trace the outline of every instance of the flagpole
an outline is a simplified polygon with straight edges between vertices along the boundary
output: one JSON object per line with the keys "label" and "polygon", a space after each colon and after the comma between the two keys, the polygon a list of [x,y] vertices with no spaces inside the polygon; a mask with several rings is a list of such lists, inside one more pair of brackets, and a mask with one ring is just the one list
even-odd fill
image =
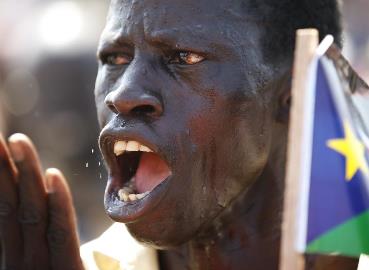
{"label": "flagpole", "polygon": [[304,115],[304,104],[307,88],[308,72],[309,66],[315,54],[319,41],[319,32],[315,29],[299,29],[296,35],[296,43],[294,59],[293,75],[291,95],[292,95],[292,102],[290,115],[289,130],[287,160],[286,177],[285,182],[284,205],[282,229],[280,260],[280,270],[303,270],[305,266],[303,254],[298,253],[296,249],[297,226],[296,225],[297,220],[298,198],[300,187],[302,155]]}

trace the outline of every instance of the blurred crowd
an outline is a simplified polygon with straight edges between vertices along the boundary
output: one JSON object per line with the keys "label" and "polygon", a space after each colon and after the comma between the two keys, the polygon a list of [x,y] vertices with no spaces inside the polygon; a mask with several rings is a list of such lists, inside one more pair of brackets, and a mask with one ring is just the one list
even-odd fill
{"label": "blurred crowd", "polygon": [[[83,242],[95,237],[105,229],[111,222],[104,213],[102,200],[106,176],[97,144],[98,128],[93,94],[94,84],[97,69],[96,48],[99,36],[103,28],[109,1],[93,0],[71,0],[67,1],[37,0],[0,0],[0,131],[6,136],[16,132],[25,133],[31,137],[39,150],[44,167],[58,167],[64,171],[72,188],[78,216],[80,236]],[[369,0],[345,0],[343,4],[344,25],[346,30],[344,43],[345,47],[344,53],[363,78],[369,81],[369,21],[366,16],[369,9]]]}
{"label": "blurred crowd", "polygon": [[349,59],[351,64],[353,65],[355,69],[362,77],[367,82],[369,82],[369,22],[368,18],[369,6],[369,0],[344,0],[343,3],[344,29],[345,29],[344,52],[345,56]]}

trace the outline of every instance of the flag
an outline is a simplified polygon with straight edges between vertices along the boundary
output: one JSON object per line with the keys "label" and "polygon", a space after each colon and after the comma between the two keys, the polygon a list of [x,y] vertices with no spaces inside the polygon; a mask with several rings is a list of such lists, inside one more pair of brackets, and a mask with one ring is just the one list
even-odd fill
{"label": "flag", "polygon": [[307,127],[304,141],[306,145],[304,155],[304,171],[299,202],[298,245],[299,251],[308,253],[332,254],[359,257],[361,253],[369,254],[369,119],[369,92],[368,87],[351,68],[348,63],[341,55],[338,49],[333,44],[326,53],[318,55],[311,65],[308,84],[309,92],[306,102],[309,113],[304,123]]}

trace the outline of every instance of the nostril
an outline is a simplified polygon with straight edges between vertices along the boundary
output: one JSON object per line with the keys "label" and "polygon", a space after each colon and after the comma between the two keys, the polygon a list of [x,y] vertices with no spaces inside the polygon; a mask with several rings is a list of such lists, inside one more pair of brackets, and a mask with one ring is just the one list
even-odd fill
{"label": "nostril", "polygon": [[159,99],[151,95],[143,94],[139,92],[130,91],[126,91],[118,92],[114,91],[109,93],[105,99],[105,103],[109,110],[116,114],[121,114],[127,116],[133,115],[140,116],[146,116],[153,117],[160,116],[163,112],[162,104]]}
{"label": "nostril", "polygon": [[142,105],[134,107],[131,111],[131,113],[138,115],[149,115],[154,114],[156,110],[155,110],[154,106],[150,105]]}
{"label": "nostril", "polygon": [[119,113],[115,106],[112,104],[107,104],[108,108],[113,112],[116,114],[118,114]]}

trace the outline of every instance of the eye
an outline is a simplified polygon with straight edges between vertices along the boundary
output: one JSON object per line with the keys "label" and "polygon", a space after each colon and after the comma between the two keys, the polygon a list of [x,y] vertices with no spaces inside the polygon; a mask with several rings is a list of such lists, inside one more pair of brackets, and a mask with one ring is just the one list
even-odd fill
{"label": "eye", "polygon": [[128,64],[132,61],[132,58],[128,56],[123,54],[118,53],[116,54],[111,54],[106,56],[104,60],[103,58],[104,65],[105,64],[113,66],[127,65]]}
{"label": "eye", "polygon": [[191,52],[178,52],[170,59],[169,63],[172,64],[191,65],[193,65],[201,62],[205,60],[205,57],[202,56],[198,54]]}

